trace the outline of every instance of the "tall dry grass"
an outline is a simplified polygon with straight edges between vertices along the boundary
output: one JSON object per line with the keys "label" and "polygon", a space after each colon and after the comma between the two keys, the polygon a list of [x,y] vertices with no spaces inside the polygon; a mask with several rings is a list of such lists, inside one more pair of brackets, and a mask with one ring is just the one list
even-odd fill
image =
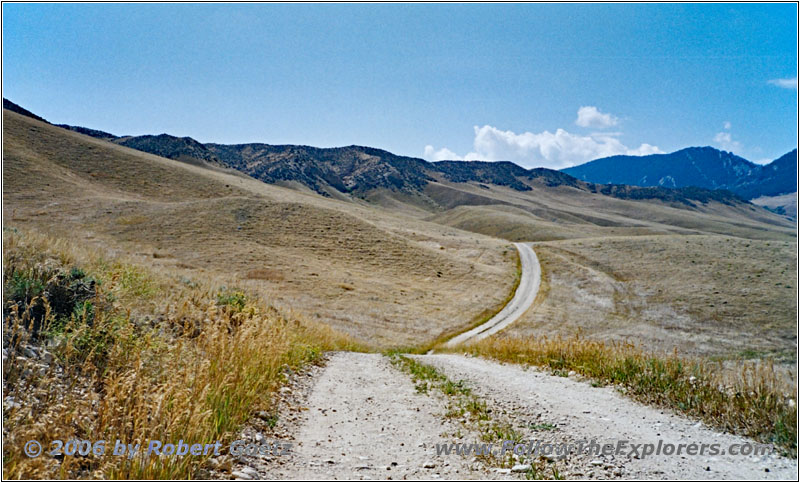
{"label": "tall dry grass", "polygon": [[649,353],[631,343],[624,342],[608,343],[584,338],[577,335],[570,338],[508,338],[492,337],[452,351],[466,351],[476,355],[513,363],[526,364],[547,368],[560,375],[575,371],[600,383],[617,385],[629,396],[646,403],[670,408],[699,419],[718,429],[776,444],[792,456],[797,455],[797,387],[788,383],[786,378],[769,360],[758,364],[744,362],[736,373],[722,367],[722,363],[690,359],[678,356],[676,352],[661,354]]}
{"label": "tall dry grass", "polygon": [[[326,326],[312,324],[290,314],[279,313],[251,294],[224,289],[207,280],[192,280],[113,258],[103,257],[66,242],[33,233],[3,231],[4,284],[27,277],[42,277],[59,270],[80,267],[98,281],[95,297],[66,318],[56,319],[49,309],[40,335],[34,340],[29,329],[36,297],[25,307],[4,307],[4,401],[4,426],[3,466],[6,478],[164,478],[181,479],[195,477],[210,456],[127,459],[109,454],[115,440],[146,445],[147,441],[206,443],[229,440],[255,410],[270,410],[271,397],[284,379],[285,370],[316,361],[325,350],[343,349],[358,350],[362,347]],[[46,449],[54,439],[71,439],[106,440],[106,456],[26,458],[22,450],[25,442],[36,438]],[[50,362],[25,355],[29,348],[46,348],[54,356]]]}

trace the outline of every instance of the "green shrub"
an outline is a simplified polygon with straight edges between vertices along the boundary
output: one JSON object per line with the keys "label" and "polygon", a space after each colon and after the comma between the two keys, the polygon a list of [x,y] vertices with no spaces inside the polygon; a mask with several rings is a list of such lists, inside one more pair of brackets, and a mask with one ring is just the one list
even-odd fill
{"label": "green shrub", "polygon": [[241,312],[247,304],[247,296],[242,291],[236,290],[227,290],[223,289],[217,296],[217,305],[230,308],[235,312]]}

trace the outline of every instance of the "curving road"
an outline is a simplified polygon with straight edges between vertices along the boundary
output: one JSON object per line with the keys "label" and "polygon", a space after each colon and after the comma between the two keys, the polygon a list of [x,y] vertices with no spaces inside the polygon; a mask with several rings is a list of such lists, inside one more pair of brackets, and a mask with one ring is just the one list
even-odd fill
{"label": "curving road", "polygon": [[480,340],[496,333],[515,321],[531,306],[538,292],[541,279],[541,269],[537,256],[530,245],[523,243],[514,243],[519,253],[521,264],[521,277],[519,285],[512,300],[497,314],[484,324],[462,333],[445,343],[445,347],[453,347],[468,341],[472,342]]}

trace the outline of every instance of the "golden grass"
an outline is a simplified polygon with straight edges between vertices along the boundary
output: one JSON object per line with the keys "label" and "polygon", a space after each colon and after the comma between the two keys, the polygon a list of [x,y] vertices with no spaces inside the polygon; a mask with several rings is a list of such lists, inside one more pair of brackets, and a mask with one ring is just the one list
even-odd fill
{"label": "golden grass", "polygon": [[516,268],[514,274],[514,280],[506,297],[499,303],[485,310],[476,316],[464,327],[459,327],[445,331],[429,343],[418,346],[406,348],[404,352],[419,354],[423,354],[439,347],[446,342],[462,333],[473,329],[487,322],[501,311],[513,298],[519,286],[521,278],[521,262],[518,251],[514,249],[514,256],[516,260]]}
{"label": "golden grass", "polygon": [[283,381],[284,370],[317,360],[324,350],[364,350],[362,346],[329,328],[278,312],[251,295],[228,291],[209,281],[181,279],[174,274],[154,271],[122,260],[90,254],[69,243],[37,234],[6,231],[4,235],[4,284],[12,275],[9,270],[29,275],[47,264],[81,268],[101,282],[89,310],[78,311],[67,320],[46,319],[45,341],[55,358],[50,365],[19,356],[29,341],[30,311],[10,310],[4,328],[12,343],[3,366],[5,397],[10,397],[21,406],[4,410],[3,472],[7,478],[136,478],[182,479],[195,477],[209,456],[137,459],[114,457],[66,457],[60,462],[52,457],[27,458],[22,452],[24,442],[35,438],[47,448],[52,440],[82,439],[146,443],[152,439],[176,443],[180,440],[193,443],[227,442],[255,410],[268,409],[272,394]]}
{"label": "golden grass", "polygon": [[[15,226],[33,229],[127,254],[152,257],[148,264],[215,274],[238,280],[237,285],[266,295],[275,307],[287,307],[383,348],[427,343],[446,330],[470,320],[505,297],[513,268],[512,260],[500,253],[509,248],[508,242],[456,230],[362,203],[332,199],[268,184],[250,178],[157,157],[74,133],[4,110],[4,155],[3,188],[4,214]],[[103,177],[89,175],[105,168]]]}
{"label": "golden grass", "polygon": [[247,272],[244,277],[245,279],[256,280],[278,281],[282,281],[285,277],[283,273],[277,270],[271,269],[254,269]]}
{"label": "golden grass", "polygon": [[466,183],[441,185],[429,184],[425,191],[441,206],[451,209],[434,213],[429,219],[438,223],[513,241],[539,241],[610,236],[635,236],[661,234],[691,234],[714,233],[755,239],[796,240],[796,227],[786,219],[762,209],[747,205],[728,206],[713,202],[690,209],[686,205],[671,206],[658,201],[623,200],[580,191],[569,187],[545,187],[534,183],[531,191],[522,192],[500,186],[489,186],[488,190]]}
{"label": "golden grass", "polygon": [[788,384],[785,378],[769,361],[743,365],[738,374],[731,375],[722,370],[721,364],[681,357],[676,354],[647,352],[631,343],[606,343],[575,336],[570,338],[503,338],[493,337],[452,350],[514,363],[527,364],[547,368],[559,375],[574,371],[594,379],[597,383],[618,385],[625,394],[645,403],[670,408],[701,420],[716,428],[778,445],[794,457],[797,453],[796,384]]}
{"label": "golden grass", "polygon": [[796,242],[753,240],[713,235],[667,235],[663,236],[598,238],[541,243],[535,247],[549,288],[545,299],[504,332],[510,336],[555,335],[569,336],[580,330],[585,337],[600,340],[616,340],[631,338],[649,350],[659,351],[677,349],[681,354],[731,360],[772,358],[781,364],[794,365],[797,339],[797,267]]}

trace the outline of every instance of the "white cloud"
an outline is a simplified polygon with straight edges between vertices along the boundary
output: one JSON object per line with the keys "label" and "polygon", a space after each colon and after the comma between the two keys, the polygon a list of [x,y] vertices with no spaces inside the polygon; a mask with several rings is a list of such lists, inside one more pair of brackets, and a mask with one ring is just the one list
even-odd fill
{"label": "white cloud", "polygon": [[718,132],[713,139],[715,143],[719,146],[724,150],[729,151],[739,151],[741,147],[741,143],[737,141],[733,140],[731,133],[722,131],[724,132]]}
{"label": "white cloud", "polygon": [[578,109],[575,125],[582,127],[607,128],[618,124],[618,118],[608,113],[601,113],[597,107],[591,106],[583,106]]}
{"label": "white cloud", "polygon": [[630,148],[626,153],[627,155],[642,156],[653,154],[661,154],[665,153],[656,146],[644,143],[637,148],[632,150]]}
{"label": "white cloud", "polygon": [[724,129],[726,130],[730,130],[732,125],[731,125],[730,121],[725,121],[723,125]]}
{"label": "white cloud", "polygon": [[[474,126],[474,134],[473,151],[463,156],[464,160],[476,160],[493,161],[508,160],[526,167],[544,167],[560,169],[603,157],[621,154],[636,155],[643,155],[663,152],[657,146],[642,144],[637,148],[628,148],[618,138],[618,133],[596,133],[588,135],[575,134],[559,128],[555,132],[545,131],[539,133],[504,131],[492,126]],[[441,153],[446,153],[449,159],[462,159],[456,156],[449,156],[455,153],[445,148],[436,151],[433,146],[425,146],[425,158],[435,161]]]}
{"label": "white cloud", "polygon": [[444,148],[437,150],[431,145],[426,145],[424,149],[424,158],[431,161],[452,160],[461,160],[462,158],[452,151],[446,148]]}
{"label": "white cloud", "polygon": [[721,144],[725,143],[729,143],[732,141],[732,137],[730,133],[726,132],[718,132],[714,138],[714,141]]}
{"label": "white cloud", "polygon": [[782,78],[769,80],[768,83],[782,88],[798,90],[798,81],[796,76],[792,78]]}

